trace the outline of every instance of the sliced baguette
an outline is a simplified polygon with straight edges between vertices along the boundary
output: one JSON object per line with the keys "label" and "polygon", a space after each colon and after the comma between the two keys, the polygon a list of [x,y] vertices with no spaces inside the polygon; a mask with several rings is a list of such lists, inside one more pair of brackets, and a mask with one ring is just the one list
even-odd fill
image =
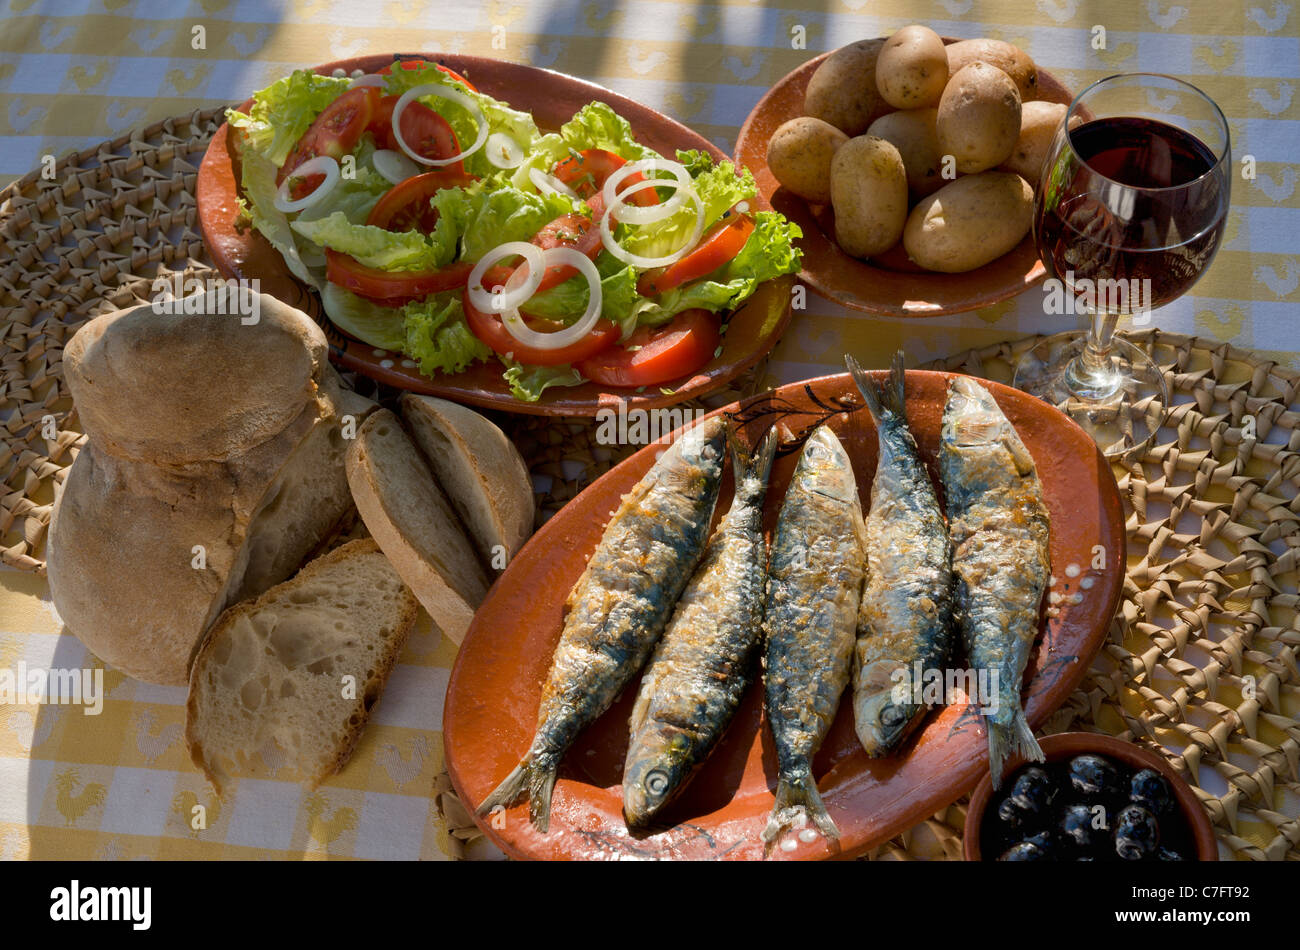
{"label": "sliced baguette", "polygon": [[346,474],[356,506],[371,535],[441,630],[457,643],[461,642],[476,609],[486,595],[488,583],[474,549],[420,453],[394,413],[382,409],[370,415],[358,431],[346,459]]}
{"label": "sliced baguette", "polygon": [[[307,564],[297,575],[253,600],[240,603],[222,613],[198,653],[191,671],[186,721],[186,741],[194,764],[202,770],[219,794],[231,777],[266,778],[276,774],[282,761],[291,775],[313,787],[345,765],[382,691],[419,611],[416,601],[372,539],[349,543]],[[345,676],[354,676],[349,692]]]}
{"label": "sliced baguette", "polygon": [[405,393],[399,404],[411,433],[426,458],[434,474],[478,548],[483,562],[489,568],[501,569],[533,532],[535,508],[532,484],[528,469],[515,446],[496,425],[479,413],[454,403],[434,397]]}

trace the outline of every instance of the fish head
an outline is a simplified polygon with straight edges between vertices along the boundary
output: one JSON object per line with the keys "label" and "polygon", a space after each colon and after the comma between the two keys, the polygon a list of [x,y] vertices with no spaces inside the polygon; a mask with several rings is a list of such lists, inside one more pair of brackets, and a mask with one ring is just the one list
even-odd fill
{"label": "fish head", "polygon": [[891,750],[904,736],[915,719],[909,706],[895,701],[888,689],[870,696],[855,705],[855,727],[862,745],[869,755],[879,755]]}
{"label": "fish head", "polygon": [[1013,426],[1003,413],[993,396],[986,388],[970,377],[956,376],[951,381],[943,415],[941,435],[942,451],[958,456],[979,457],[991,455],[1000,461],[1008,456],[1018,475],[1023,476],[1034,471],[1034,461]]}
{"label": "fish head", "polygon": [[814,491],[831,498],[848,502],[856,500],[857,496],[856,480],[850,458],[841,441],[829,427],[823,423],[806,440],[793,479],[807,490]]}
{"label": "fish head", "polygon": [[659,458],[654,469],[658,480],[679,481],[685,484],[696,481],[709,482],[720,479],[725,457],[725,422],[722,416],[714,416],[687,428]]}
{"label": "fish head", "polygon": [[641,828],[651,823],[662,809],[682,786],[685,775],[685,765],[683,760],[673,755],[671,748],[659,750],[659,754],[637,755],[632,749],[625,765],[622,788],[624,817],[630,827]]}

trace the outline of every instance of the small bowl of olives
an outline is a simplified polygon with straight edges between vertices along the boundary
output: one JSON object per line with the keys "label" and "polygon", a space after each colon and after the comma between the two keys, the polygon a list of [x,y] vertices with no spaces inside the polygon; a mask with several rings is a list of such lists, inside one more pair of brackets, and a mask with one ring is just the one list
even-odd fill
{"label": "small bowl of olives", "polygon": [[1147,861],[1218,860],[1217,843],[1209,816],[1192,790],[1165,759],[1148,749],[1107,735],[1077,732],[1052,735],[1039,740],[1047,761],[1041,763],[1011,762],[1000,788],[995,792],[987,772],[972,794],[966,817],[963,845],[965,860]]}

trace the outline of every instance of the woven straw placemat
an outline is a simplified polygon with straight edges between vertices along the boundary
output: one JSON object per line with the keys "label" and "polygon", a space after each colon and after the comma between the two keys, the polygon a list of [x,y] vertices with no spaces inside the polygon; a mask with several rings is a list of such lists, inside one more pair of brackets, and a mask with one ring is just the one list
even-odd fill
{"label": "woven straw placemat", "polygon": [[[1156,332],[1147,335],[1174,393],[1168,439],[1117,473],[1128,507],[1129,567],[1123,602],[1107,641],[1082,685],[1047,723],[1048,733],[1083,728],[1161,748],[1197,789],[1217,828],[1225,854],[1256,860],[1300,860],[1300,809],[1300,627],[1296,589],[1300,536],[1300,411],[1300,375],[1227,346]],[[164,121],[62,159],[48,181],[37,170],[0,192],[0,474],[0,559],[18,568],[43,573],[42,549],[54,494],[82,439],[60,375],[61,348],[81,324],[95,315],[148,300],[154,278],[176,272],[199,279],[215,276],[205,261],[193,192],[198,164],[224,110],[214,109]],[[495,415],[517,441],[539,483],[539,522],[630,451],[598,445],[589,424]],[[960,858],[964,799],[880,848],[873,858]],[[1006,381],[1025,340],[955,356],[940,366]],[[443,775],[432,790],[456,840],[467,842],[479,834]],[[715,405],[767,386],[761,367],[707,402]]]}

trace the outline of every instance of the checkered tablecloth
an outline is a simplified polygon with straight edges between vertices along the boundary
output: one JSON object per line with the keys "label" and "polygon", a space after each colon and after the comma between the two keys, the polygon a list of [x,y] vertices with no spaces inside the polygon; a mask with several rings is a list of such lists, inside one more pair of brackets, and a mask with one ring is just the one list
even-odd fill
{"label": "checkered tablecloth", "polygon": [[[19,177],[45,160],[166,116],[238,100],[296,67],[353,55],[396,51],[462,52],[526,62],[593,80],[681,119],[730,152],[742,121],[770,84],[815,53],[920,20],[946,36],[994,36],[1015,42],[1075,90],[1104,75],[1124,71],[1167,71],[1197,84],[1219,103],[1229,120],[1237,172],[1224,242],[1212,269],[1190,294],[1154,315],[1161,328],[1229,342],[1300,367],[1297,312],[1300,295],[1300,169],[1293,161],[1300,142],[1300,11],[1292,2],[1192,3],[1188,0],[1038,0],[1030,2],[955,0],[789,0],[780,7],[741,0],[720,3],[572,0],[462,2],[304,0],[274,5],[235,0],[60,0],[12,0],[0,12],[0,182]],[[98,717],[72,707],[0,703],[0,857],[436,857],[459,854],[430,787],[442,766],[440,714],[454,648],[423,617],[348,768],[313,794],[286,782],[244,781],[219,803],[188,761],[182,739],[184,690],[152,687],[105,670],[106,704]],[[838,370],[840,355],[848,348],[870,365],[881,365],[901,345],[913,364],[1028,333],[1066,329],[1070,318],[1045,317],[1034,293],[977,312],[922,320],[869,319],[810,296],[776,352],[769,372],[779,383]],[[60,624],[43,578],[6,569],[0,572],[0,669],[102,667]],[[1106,30],[1105,49],[1093,48],[1097,26]],[[1250,155],[1254,178],[1239,174]],[[192,827],[198,805],[207,826]]]}

